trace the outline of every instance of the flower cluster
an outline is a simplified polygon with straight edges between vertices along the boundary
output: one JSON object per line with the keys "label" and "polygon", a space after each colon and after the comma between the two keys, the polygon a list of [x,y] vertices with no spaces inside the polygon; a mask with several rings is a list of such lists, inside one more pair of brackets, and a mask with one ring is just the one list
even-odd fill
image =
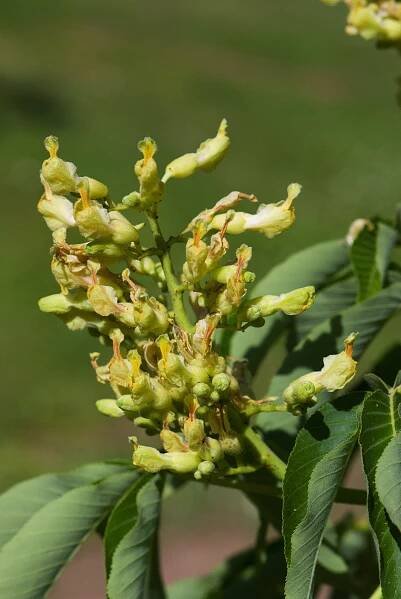
{"label": "flower cluster", "polygon": [[[319,391],[340,389],[354,376],[355,368],[352,352],[353,337],[347,338],[345,352],[325,358],[323,369],[293,382],[280,398],[255,399],[249,389],[244,363],[220,354],[215,337],[219,327],[243,331],[249,327],[263,325],[264,319],[278,312],[290,315],[300,314],[313,304],[315,289],[310,286],[282,294],[246,299],[247,287],[256,278],[248,268],[252,255],[252,248],[244,244],[237,247],[232,263],[224,263],[229,247],[229,236],[252,230],[271,238],[287,230],[295,220],[294,202],[301,190],[300,184],[290,184],[284,201],[259,206],[255,214],[236,210],[239,202],[258,203],[254,195],[234,191],[196,216],[178,236],[164,239],[158,220],[158,208],[166,185],[170,180],[213,169],[225,155],[230,145],[226,123],[223,119],[215,137],[204,141],[195,152],[186,154],[172,161],[161,177],[155,158],[157,147],[152,139],[146,138],[137,145],[143,157],[134,164],[139,188],[117,202],[112,201],[107,186],[92,178],[78,175],[75,165],[60,158],[57,137],[46,137],[45,146],[49,154],[40,171],[44,192],[37,207],[53,234],[51,269],[61,291],[38,301],[41,311],[57,314],[71,330],[88,329],[111,355],[104,360],[98,351],[89,356],[98,381],[110,387],[113,395],[96,402],[98,410],[109,417],[128,417],[136,426],[161,437],[162,451],[141,444],[132,436],[133,464],[152,473],[164,469],[181,473],[193,473],[197,479],[214,473],[232,473],[247,459],[253,436],[247,434],[250,416],[261,411],[284,410],[298,413],[314,403]],[[125,217],[129,213],[137,214],[146,222],[153,236],[154,245],[145,248],[140,238],[144,223]],[[172,262],[170,250],[175,243],[185,243],[185,256],[180,272]],[[74,244],[67,235],[73,228],[82,238]]]}
{"label": "flower cluster", "polygon": [[346,32],[350,35],[358,35],[367,40],[375,39],[380,42],[393,43],[398,43],[401,39],[401,3],[396,0],[376,0],[375,2],[368,0],[323,0],[326,4],[333,5],[343,2],[347,5],[349,11],[347,18]]}

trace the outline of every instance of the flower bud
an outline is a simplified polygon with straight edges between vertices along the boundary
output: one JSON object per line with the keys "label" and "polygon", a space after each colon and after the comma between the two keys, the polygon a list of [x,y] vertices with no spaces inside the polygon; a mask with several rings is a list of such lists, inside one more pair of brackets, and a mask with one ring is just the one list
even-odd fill
{"label": "flower bud", "polygon": [[61,293],[57,294],[53,294],[42,298],[38,301],[39,309],[43,312],[62,314],[68,313],[73,308],[77,308],[83,310],[89,311],[93,308],[88,301],[85,292],[78,292],[79,293],[65,295]]}
{"label": "flower bud", "polygon": [[[269,238],[273,238],[286,230],[292,225],[295,220],[295,211],[292,204],[301,191],[301,185],[294,183],[288,186],[286,200],[275,204],[260,205],[256,214],[252,214],[241,212],[236,212],[234,216],[228,224],[227,229],[227,234],[239,234],[245,231],[258,231],[264,234]],[[208,228],[218,229],[222,226],[225,216],[223,213],[214,217]]]}
{"label": "flower bud", "polygon": [[225,454],[230,455],[236,456],[240,454],[242,450],[241,444],[237,436],[227,436],[220,439],[220,444],[222,449]]}
{"label": "flower bud", "polygon": [[216,390],[220,393],[225,393],[229,389],[231,384],[231,380],[230,376],[225,373],[219,373],[214,376],[212,380],[212,384],[215,390]]}
{"label": "flower bud", "polygon": [[126,394],[118,397],[116,401],[119,408],[125,412],[131,412],[136,413],[141,410],[140,409],[135,403],[133,398],[130,394]]}
{"label": "flower bud", "polygon": [[[316,384],[311,380],[305,374],[305,378],[302,377],[287,387],[283,394],[284,399],[287,404],[296,410],[298,407],[303,406],[307,407],[311,405],[315,402],[315,394],[322,390],[322,386],[320,384]],[[311,379],[316,378],[312,376]]]}
{"label": "flower bud", "polygon": [[211,390],[210,391],[210,386],[206,383],[199,382],[194,385],[192,389],[192,392],[197,398],[204,399],[209,397]]}
{"label": "flower bud", "polygon": [[204,424],[202,420],[194,418],[188,417],[184,422],[183,430],[186,441],[187,440],[189,448],[194,451],[198,451],[205,437]]}
{"label": "flower bud", "polygon": [[49,136],[45,138],[44,143],[46,149],[49,153],[50,157],[43,162],[41,171],[41,175],[45,181],[49,184],[51,191],[55,194],[62,195],[75,192],[78,180],[76,165],[70,162],[66,162],[58,157],[58,153],[59,147],[58,138],[54,136]]}
{"label": "flower bud", "polygon": [[224,458],[223,450],[219,441],[211,437],[206,437],[202,446],[200,450],[200,455],[202,459],[208,461],[217,462]]}
{"label": "flower bud", "polygon": [[345,350],[337,354],[328,356],[323,359],[323,368],[319,371],[308,373],[294,381],[284,390],[283,395],[284,399],[290,406],[295,407],[303,405],[307,406],[314,402],[314,396],[321,391],[324,390],[331,392],[341,389],[352,380],[355,374],[357,365],[356,361],[352,358],[353,346],[356,337],[356,333],[352,333],[344,340]]}
{"label": "flower bud", "polygon": [[215,464],[212,462],[208,461],[204,461],[199,464],[197,471],[194,474],[194,478],[199,481],[202,477],[211,475],[215,469]]}
{"label": "flower bud", "polygon": [[[152,297],[143,300],[139,300],[134,303],[134,308],[135,322],[143,334],[148,333],[152,333],[155,335],[163,334],[167,329],[169,324],[168,317],[168,311],[166,307],[154,298]],[[122,321],[123,318],[122,313],[119,317]]]}
{"label": "flower bud", "polygon": [[109,227],[111,235],[112,241],[117,244],[128,245],[139,240],[139,235],[137,230],[134,225],[132,225],[128,219],[123,216],[120,212],[116,211],[111,211],[108,213],[109,219]]}
{"label": "flower bud", "polygon": [[196,153],[187,153],[174,160],[167,165],[165,172],[162,178],[162,182],[165,183],[172,178],[185,178],[190,176],[195,173],[198,167],[197,158]]}
{"label": "flower bud", "polygon": [[[89,197],[94,200],[102,199],[108,197],[108,188],[106,185],[99,181],[90,177],[85,177],[86,181],[87,181]],[[83,177],[80,177],[79,180],[82,181]]]}
{"label": "flower bud", "polygon": [[155,473],[163,470],[167,470],[182,474],[190,473],[196,471],[200,462],[200,458],[196,452],[189,451],[185,452],[173,452],[162,454],[157,450],[151,447],[139,445],[133,450],[133,464],[138,467],[148,472]]}
{"label": "flower bud", "polygon": [[198,281],[207,273],[206,261],[209,251],[208,245],[195,235],[193,239],[188,239],[186,246],[186,261],[183,266],[183,277],[186,282],[193,283]]}
{"label": "flower bud", "polygon": [[239,315],[240,321],[247,321],[251,322],[261,317],[266,317],[280,311],[288,315],[294,315],[299,314],[310,308],[313,303],[315,295],[315,288],[311,286],[299,288],[287,293],[282,294],[278,296],[268,295],[252,299],[243,306]]}
{"label": "flower bud", "polygon": [[124,411],[118,407],[116,400],[112,399],[103,399],[96,401],[96,407],[100,413],[110,417],[114,417],[119,418],[124,416]]}
{"label": "flower bud", "polygon": [[109,214],[106,209],[101,206],[98,202],[89,199],[88,179],[84,178],[79,185],[79,192],[82,198],[76,202],[74,206],[74,216],[80,233],[86,238],[97,239],[110,237],[111,233]]}
{"label": "flower bud", "polygon": [[[139,160],[135,165],[135,173],[138,178],[140,185],[139,202],[143,208],[148,208],[160,201],[163,190],[163,184],[160,180],[157,165],[153,157],[157,150],[157,144],[151,138],[147,137],[138,143],[138,149],[143,155],[143,159]],[[129,196],[123,199],[123,203],[131,205],[133,200],[134,204],[138,201],[136,196],[130,199]]]}
{"label": "flower bud", "polygon": [[206,171],[213,170],[224,157],[230,145],[230,140],[227,134],[228,123],[226,119],[222,119],[217,133],[214,138],[208,139],[201,143],[196,153],[197,161],[199,168]]}
{"label": "flower bud", "polygon": [[179,157],[167,165],[165,172],[162,178],[164,184],[171,178],[184,178],[192,175],[199,169],[206,171],[212,170],[224,157],[230,145],[230,140],[227,134],[227,122],[224,118],[220,124],[218,131],[215,137],[202,142],[195,153],[189,153]]}

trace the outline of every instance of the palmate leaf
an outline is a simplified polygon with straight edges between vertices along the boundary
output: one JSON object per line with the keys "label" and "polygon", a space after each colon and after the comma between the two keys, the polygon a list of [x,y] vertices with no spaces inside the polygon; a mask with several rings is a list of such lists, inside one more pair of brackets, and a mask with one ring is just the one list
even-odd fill
{"label": "palmate leaf", "polygon": [[108,519],[104,535],[106,569],[107,575],[109,575],[113,556],[115,550],[124,536],[136,523],[138,516],[137,504],[136,497],[141,488],[150,480],[151,475],[144,473],[138,477],[121,498],[113,509]]}
{"label": "palmate leaf", "polygon": [[356,238],[351,248],[351,260],[359,285],[358,300],[362,301],[376,294],[383,286],[391,252],[398,238],[398,232],[391,227],[380,222],[373,225],[365,227]]}
{"label": "palmate leaf", "polygon": [[359,359],[369,344],[382,327],[401,307],[401,283],[396,283],[384,289],[375,296],[361,303],[351,306],[330,319],[316,326],[294,349],[287,357],[276,376],[272,380],[269,390],[270,395],[280,395],[290,382],[308,372],[321,369],[322,357],[342,351],[344,338],[352,331],[359,331],[354,348],[355,357]]}
{"label": "palmate leaf", "polygon": [[70,472],[59,474],[47,474],[25,481],[14,486],[0,496],[0,548],[17,533],[20,528],[38,511],[48,503],[60,497],[70,490],[80,486],[98,481],[113,474],[126,471],[125,467],[111,463],[98,463],[88,464]]}
{"label": "palmate leaf", "polygon": [[[401,428],[399,409],[401,404],[400,397],[395,395],[391,396],[378,390],[366,396],[362,413],[362,424],[360,438],[364,468],[368,484],[368,500],[369,518],[377,543],[377,547],[380,566],[380,576],[383,599],[401,599],[400,575],[401,571],[401,535],[398,529],[392,523],[381,500],[383,497],[394,517],[396,512],[391,494],[391,485],[399,485],[399,479],[389,479],[388,474],[383,472],[383,468],[390,468],[393,475],[393,453],[396,446],[392,444]],[[388,447],[389,451],[385,453]]]}
{"label": "palmate leaf", "polygon": [[376,475],[376,488],[378,492],[379,498],[395,526],[401,531],[401,432],[397,432],[385,448],[377,464]]}
{"label": "palmate leaf", "polygon": [[[35,484],[31,481],[16,486],[3,496],[4,506],[12,512],[10,505],[13,496],[17,507],[12,533],[8,532],[8,539],[0,549],[0,597],[16,599],[42,599],[63,567],[71,558],[84,541],[104,518],[121,495],[137,476],[136,471],[124,467],[95,465],[93,469],[87,468],[82,480],[82,486],[71,487],[71,479],[69,484],[64,482],[64,488],[59,478],[40,477]],[[97,482],[88,482],[91,471]],[[29,508],[29,492],[30,490],[33,508]],[[75,478],[77,485],[80,478]],[[40,491],[40,484],[44,485]]]}
{"label": "palmate leaf", "polygon": [[383,223],[379,222],[367,226],[361,231],[355,240],[351,248],[351,262],[359,285],[358,300],[362,301],[376,294],[383,286],[391,254],[398,237],[398,232],[391,227]]}
{"label": "palmate leaf", "polygon": [[310,333],[313,329],[321,323],[332,318],[347,308],[351,307],[355,302],[357,294],[357,283],[354,277],[339,281],[326,287],[317,294],[315,301],[311,308],[296,317],[291,318],[290,322],[292,333],[289,345],[291,349]]}
{"label": "palmate leaf", "polygon": [[323,405],[319,410],[315,410],[299,434],[288,463],[283,490],[283,534],[285,542],[285,551],[288,567],[285,593],[286,599],[310,599],[318,553],[328,516],[349,459],[358,436],[360,422],[359,413],[363,394],[354,393]]}
{"label": "palmate leaf", "polygon": [[[251,295],[255,297],[266,294],[278,294],[290,291],[296,288],[311,285],[319,289],[325,286],[330,279],[349,262],[348,249],[344,240],[335,240],[318,244],[294,254],[274,268],[253,287]],[[269,346],[273,336],[287,326],[288,319],[277,315],[267,319],[263,328],[250,328],[245,332],[236,332],[232,338],[229,350],[230,354],[238,358],[248,357],[252,371],[256,371],[263,357],[265,348]]]}
{"label": "palmate leaf", "polygon": [[[140,489],[133,498],[136,503],[135,512],[136,518],[131,522],[131,526],[121,539],[114,551],[111,565],[111,569],[107,587],[109,599],[164,599],[164,590],[159,576],[157,542],[157,536],[160,512],[160,505],[163,483],[163,479],[159,476],[152,476]],[[125,506],[123,501],[119,506],[122,511],[121,521],[126,521]],[[114,535],[116,529],[112,522],[108,533]],[[116,523],[119,516],[115,513],[113,518]]]}

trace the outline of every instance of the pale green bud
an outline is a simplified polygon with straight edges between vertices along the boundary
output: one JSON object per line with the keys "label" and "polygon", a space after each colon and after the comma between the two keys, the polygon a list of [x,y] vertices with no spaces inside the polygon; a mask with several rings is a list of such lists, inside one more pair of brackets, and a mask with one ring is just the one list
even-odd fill
{"label": "pale green bud", "polygon": [[266,317],[280,311],[288,315],[294,315],[299,314],[310,308],[313,303],[315,296],[315,287],[309,286],[293,290],[293,291],[282,294],[278,296],[271,295],[267,295],[252,299],[243,306],[239,315],[240,321],[253,321],[261,317]]}
{"label": "pale green bud", "polygon": [[196,385],[198,383],[209,383],[209,374],[207,369],[205,366],[197,364],[196,362],[193,362],[186,367],[186,369],[188,374],[192,385]]}
{"label": "pale green bud", "polygon": [[124,416],[124,411],[118,407],[116,400],[112,399],[101,399],[96,402],[96,407],[99,412],[107,416],[118,418]]}
{"label": "pale green bud", "polygon": [[345,348],[346,349],[338,354],[328,356],[323,359],[323,368],[320,374],[320,383],[329,391],[333,391],[341,389],[353,378],[356,372],[357,362],[352,358],[353,350],[353,346],[357,333],[352,333],[344,340]]}
{"label": "pale green bud", "polygon": [[202,443],[205,437],[204,424],[202,420],[194,418],[188,417],[184,422],[183,430],[186,441],[187,440],[189,448],[196,451],[199,450]]}
{"label": "pale green bud", "polygon": [[208,229],[214,229],[221,230],[225,227],[226,233],[234,235],[242,234],[246,229],[247,217],[253,216],[243,212],[235,212],[232,217],[227,224],[227,214],[219,214],[214,217],[209,225]]}
{"label": "pale green bud", "polygon": [[74,206],[74,214],[77,226],[81,234],[86,238],[95,239],[111,237],[110,219],[106,209],[96,202],[91,201],[91,204],[85,204],[79,199]]}
{"label": "pale green bud", "polygon": [[126,207],[136,208],[141,205],[140,204],[140,199],[141,197],[139,192],[135,191],[123,197],[122,201],[122,205]]}
{"label": "pale green bud", "polygon": [[229,148],[230,142],[227,132],[227,122],[224,118],[220,124],[218,131],[215,137],[202,142],[195,153],[188,153],[174,160],[167,165],[165,172],[162,178],[163,184],[172,178],[184,178],[190,176],[200,169],[207,171],[212,170],[223,158]]}
{"label": "pale green bud", "polygon": [[196,452],[189,451],[185,452],[174,452],[162,454],[157,450],[151,447],[138,445],[134,450],[133,455],[133,464],[138,467],[148,472],[155,473],[163,470],[167,470],[178,473],[183,474],[191,473],[196,471],[200,462],[200,458]]}
{"label": "pale green bud", "polygon": [[313,380],[310,380],[305,376],[291,384],[286,389],[283,394],[284,399],[286,403],[296,408],[299,406],[308,406],[314,403],[316,393],[323,389],[320,384],[318,387],[314,384]]}
{"label": "pale green bud", "polygon": [[116,211],[111,211],[108,213],[109,219],[109,227],[111,235],[112,241],[117,244],[127,245],[134,242],[135,244],[139,239],[139,235],[137,230],[134,225],[132,225],[128,219],[123,216],[120,212]]}
{"label": "pale green bud", "polygon": [[[221,284],[225,284],[236,274],[237,270],[237,264],[233,264],[214,269],[210,274],[211,279]],[[254,273],[250,271],[245,271],[242,275],[246,283],[253,283],[256,277]]]}
{"label": "pale green bud", "polygon": [[[138,149],[143,155],[143,159],[139,160],[135,165],[135,173],[138,178],[140,185],[139,202],[144,208],[148,208],[161,200],[163,189],[163,184],[160,180],[157,165],[153,157],[157,151],[157,143],[148,136],[138,143]],[[135,203],[137,198],[133,198]],[[127,202],[127,197],[124,201]]]}
{"label": "pale green bud", "polygon": [[221,399],[221,395],[217,390],[213,390],[210,394],[210,401],[216,403],[220,401]]}
{"label": "pale green bud", "polygon": [[168,311],[166,307],[154,298],[151,297],[147,299],[135,302],[134,307],[135,320],[136,324],[141,330],[143,333],[150,332],[156,335],[163,334],[168,329],[169,323]]}
{"label": "pale green bud", "polygon": [[53,193],[62,195],[75,192],[78,180],[76,165],[70,162],[66,162],[58,157],[58,153],[59,147],[58,138],[54,136],[49,136],[45,138],[44,143],[46,149],[49,153],[50,157],[43,162],[41,172],[42,177],[44,178],[49,185]]}
{"label": "pale green bud", "polygon": [[140,408],[135,402],[132,396],[128,394],[124,395],[122,395],[116,399],[119,408],[125,412],[125,411],[130,412],[137,412],[141,409]]}
{"label": "pale green bud", "polygon": [[211,390],[209,385],[205,383],[199,382],[194,385],[192,389],[193,394],[198,398],[208,398],[210,394]]}
{"label": "pale green bud", "polygon": [[[94,200],[105,198],[108,196],[108,188],[106,185],[99,181],[90,177],[85,177],[86,181],[87,181],[89,197]],[[83,177],[79,178],[79,182],[82,181]]]}
{"label": "pale green bud", "polygon": [[80,310],[90,311],[92,307],[86,297],[86,293],[82,292],[66,295],[61,293],[57,294],[53,294],[42,298],[38,301],[39,309],[44,312],[59,314],[64,314],[69,312],[73,308],[82,309]]}
{"label": "pale green bud", "polygon": [[[264,234],[269,238],[272,238],[288,229],[295,222],[295,211],[293,205],[295,198],[299,195],[301,188],[300,184],[293,183],[287,187],[287,198],[282,202],[274,204],[260,205],[256,214],[251,214],[237,211],[228,224],[226,230],[228,234],[240,234],[246,231],[258,231]],[[221,229],[224,225],[226,218],[226,214],[220,214],[215,216],[209,226],[210,229]]]}
{"label": "pale green bud", "polygon": [[199,464],[197,471],[194,474],[194,478],[199,481],[202,477],[211,475],[215,469],[215,464],[212,462],[206,461],[204,461]]}
{"label": "pale green bud", "polygon": [[220,444],[222,449],[225,454],[230,455],[236,456],[240,454],[242,450],[241,444],[237,436],[227,436],[220,439]]}
{"label": "pale green bud", "polygon": [[208,171],[214,169],[217,165],[224,157],[230,145],[230,140],[227,134],[228,123],[226,119],[222,119],[217,133],[214,138],[208,139],[201,143],[196,153],[197,163],[202,170]]}
{"label": "pale green bud", "polygon": [[202,460],[211,461],[215,463],[223,459],[224,455],[220,442],[218,440],[211,437],[206,437],[202,446],[200,450],[200,453]]}
{"label": "pale green bud", "polygon": [[328,356],[323,359],[323,368],[319,371],[312,372],[304,375],[291,383],[283,392],[283,397],[288,404],[293,405],[308,404],[313,399],[314,395],[323,390],[332,392],[341,389],[352,380],[356,372],[357,362],[352,358],[353,344],[357,335],[353,333],[344,340],[345,350],[337,354]]}
{"label": "pale green bud", "polygon": [[196,282],[204,276],[207,273],[206,258],[210,250],[204,241],[195,238],[193,239],[189,239],[186,245],[186,261],[183,266],[183,277],[185,281],[192,283]]}
{"label": "pale green bud", "polygon": [[190,176],[195,173],[198,168],[198,165],[196,153],[187,153],[174,160],[167,165],[165,172],[162,178],[162,182],[165,183],[172,178],[185,178]]}
{"label": "pale green bud", "polygon": [[212,384],[215,390],[216,390],[220,393],[225,393],[229,389],[231,384],[231,380],[230,376],[225,373],[219,373],[214,376],[212,380]]}

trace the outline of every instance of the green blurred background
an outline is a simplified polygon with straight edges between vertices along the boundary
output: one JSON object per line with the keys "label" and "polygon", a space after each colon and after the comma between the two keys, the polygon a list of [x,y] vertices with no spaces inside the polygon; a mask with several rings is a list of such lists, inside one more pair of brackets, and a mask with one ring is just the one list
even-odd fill
{"label": "green blurred background", "polygon": [[106,420],[95,411],[94,401],[104,395],[89,366],[88,352],[97,348],[93,338],[68,332],[56,319],[38,312],[37,298],[57,290],[49,271],[50,234],[35,209],[41,191],[37,174],[45,154],[41,140],[51,132],[61,137],[61,156],[76,163],[80,173],[106,181],[116,201],[135,188],[132,165],[137,158],[136,141],[149,134],[158,140],[160,164],[196,147],[201,140],[214,134],[221,117],[228,117],[232,141],[231,153],[215,172],[171,183],[161,212],[167,233],[177,232],[193,215],[233,189],[255,193],[263,202],[282,200],[288,182],[300,181],[304,192],[297,202],[297,224],[290,232],[270,242],[260,235],[251,241],[256,253],[253,268],[259,275],[290,253],[311,243],[345,234],[351,219],[377,213],[391,217],[401,189],[400,149],[401,117],[396,99],[400,60],[394,51],[377,51],[373,45],[344,35],[344,13],[313,0],[269,0],[169,1],[139,2],[124,0],[42,0],[38,3],[15,0],[2,6],[0,49],[0,174],[2,189],[1,383],[3,391],[1,421],[1,486],[50,469],[60,469],[98,458],[128,455],[128,425]]}

